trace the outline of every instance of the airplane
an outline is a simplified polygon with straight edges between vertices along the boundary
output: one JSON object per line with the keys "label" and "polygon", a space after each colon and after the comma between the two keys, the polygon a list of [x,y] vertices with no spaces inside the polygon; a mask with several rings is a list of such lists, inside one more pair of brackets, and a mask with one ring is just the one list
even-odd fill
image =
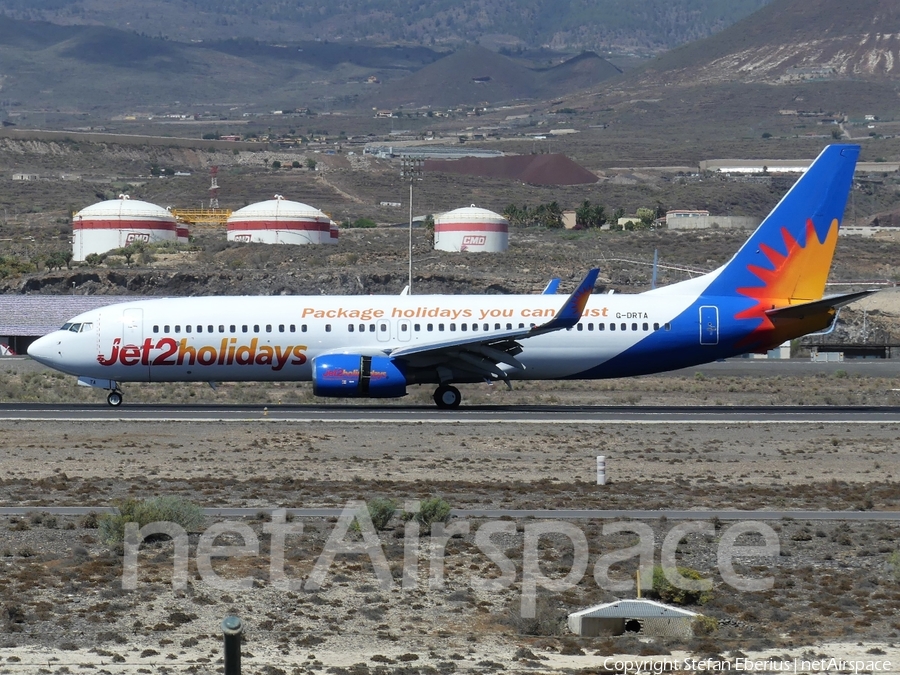
{"label": "airplane", "polygon": [[551,380],[616,378],[668,371],[753,352],[764,352],[788,340],[830,327],[838,308],[877,291],[872,290],[822,297],[860,149],[858,145],[835,144],[826,147],[728,263],[707,274],[637,294],[591,294],[599,271],[593,268],[560,306],[555,280],[539,295],[312,296],[143,298],[86,312],[30,345],[27,353],[42,364],[77,377],[79,384],[106,389],[111,407],[123,402],[120,382],[312,381],[314,395],[322,397],[384,398],[405,396],[411,384],[436,384],[433,399],[439,408],[457,408],[463,398],[454,384],[503,381],[510,389],[514,380]]}

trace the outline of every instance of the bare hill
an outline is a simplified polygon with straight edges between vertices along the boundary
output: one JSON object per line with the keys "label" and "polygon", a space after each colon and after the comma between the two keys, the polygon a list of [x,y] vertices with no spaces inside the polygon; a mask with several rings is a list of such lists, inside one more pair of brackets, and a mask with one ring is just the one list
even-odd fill
{"label": "bare hill", "polygon": [[573,185],[592,184],[597,182],[597,176],[577,164],[562,154],[545,154],[543,155],[520,155],[491,158],[467,158],[456,160],[429,160],[425,162],[425,170],[430,172],[459,174],[516,180],[532,185]]}
{"label": "bare hill", "polygon": [[850,3],[840,0],[777,0],[761,10],[711,37],[676,49],[660,57],[644,70],[641,79],[674,84],[708,84],[733,81],[778,84],[828,80],[862,80],[897,79],[900,74],[900,4],[893,0],[861,0]]}
{"label": "bare hill", "polygon": [[386,84],[376,93],[364,100],[364,104],[380,107],[393,107],[401,105],[425,105],[447,107],[462,104],[494,103],[525,99],[551,98],[575,90],[587,88],[620,74],[621,70],[593,52],[586,52],[552,68],[534,69],[516,60],[476,45],[469,45],[402,79]]}

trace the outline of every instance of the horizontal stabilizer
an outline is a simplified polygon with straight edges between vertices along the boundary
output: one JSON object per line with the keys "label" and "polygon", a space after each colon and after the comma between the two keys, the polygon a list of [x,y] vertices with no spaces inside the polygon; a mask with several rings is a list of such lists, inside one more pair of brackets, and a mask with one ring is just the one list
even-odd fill
{"label": "horizontal stabilizer", "polygon": [[819,300],[796,305],[792,305],[768,310],[766,312],[770,319],[783,318],[787,319],[791,318],[802,319],[815,314],[838,308],[878,292],[878,288],[846,294],[828,296]]}

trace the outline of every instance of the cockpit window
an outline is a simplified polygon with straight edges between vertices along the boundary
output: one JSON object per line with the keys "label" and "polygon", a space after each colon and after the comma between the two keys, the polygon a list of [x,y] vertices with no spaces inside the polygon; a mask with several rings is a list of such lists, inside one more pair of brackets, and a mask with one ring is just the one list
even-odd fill
{"label": "cockpit window", "polygon": [[59,329],[63,331],[67,331],[71,328],[72,324],[71,322],[67,322],[69,323],[66,323]]}
{"label": "cockpit window", "polygon": [[71,324],[68,330],[76,333],[80,331],[82,324],[80,323],[74,323],[72,324]]}
{"label": "cockpit window", "polygon": [[93,326],[92,323],[88,322],[87,323],[83,323],[81,326],[80,332],[89,332],[93,330]]}

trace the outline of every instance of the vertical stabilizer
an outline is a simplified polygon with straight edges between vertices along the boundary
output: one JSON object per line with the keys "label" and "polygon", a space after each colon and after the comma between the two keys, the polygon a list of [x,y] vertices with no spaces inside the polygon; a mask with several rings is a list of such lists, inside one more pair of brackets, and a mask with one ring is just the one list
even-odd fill
{"label": "vertical stabilizer", "polygon": [[739,295],[756,301],[761,310],[816,300],[822,297],[829,272],[860,149],[859,145],[831,145],[826,147],[792,188],[781,200],[739,251],[725,266],[706,290],[704,295],[727,296]]}

